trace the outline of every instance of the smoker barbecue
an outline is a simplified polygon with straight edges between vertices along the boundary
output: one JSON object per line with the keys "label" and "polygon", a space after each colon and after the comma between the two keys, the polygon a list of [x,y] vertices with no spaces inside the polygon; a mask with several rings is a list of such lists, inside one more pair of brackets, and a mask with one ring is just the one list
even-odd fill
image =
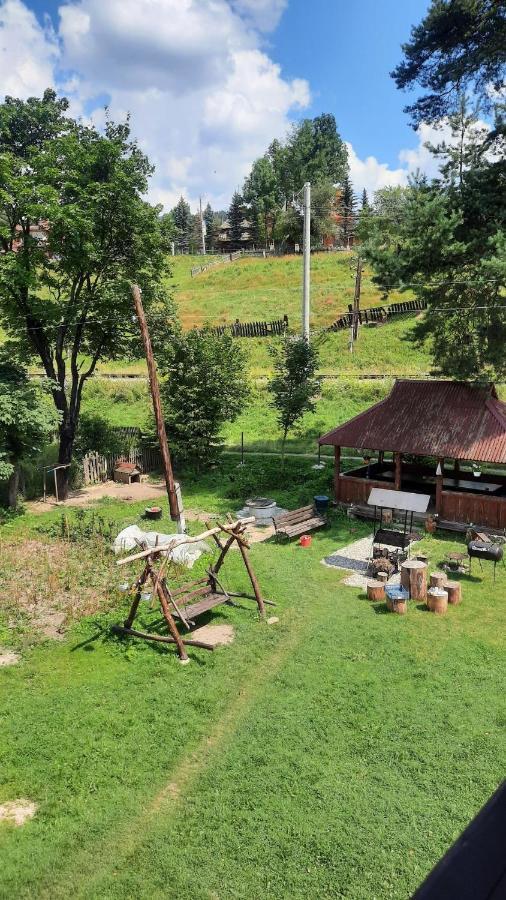
{"label": "smoker barbecue", "polygon": [[474,540],[468,543],[468,555],[470,559],[470,572],[471,570],[471,562],[473,558],[477,558],[480,562],[481,566],[481,560],[493,561],[494,565],[494,581],[495,579],[495,572],[497,563],[503,561],[503,545],[478,540]]}

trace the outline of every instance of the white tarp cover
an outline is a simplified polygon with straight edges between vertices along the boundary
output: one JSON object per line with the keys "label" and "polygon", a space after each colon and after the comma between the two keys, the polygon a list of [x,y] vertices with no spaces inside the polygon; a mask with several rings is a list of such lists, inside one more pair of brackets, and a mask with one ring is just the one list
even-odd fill
{"label": "white tarp cover", "polygon": [[168,553],[173,561],[191,568],[196,560],[205,552],[211,551],[209,545],[204,541],[187,544],[183,543],[185,539],[185,534],[164,534],[154,531],[144,532],[136,525],[131,525],[122,530],[115,539],[113,549],[115,553],[125,552],[140,549],[138,542],[145,542],[149,548],[153,548],[157,545],[161,545],[170,541],[180,545],[175,547]]}
{"label": "white tarp cover", "polygon": [[429,495],[408,492],[377,488],[373,488],[369,496],[368,504],[374,506],[399,510],[403,511],[423,513],[427,511],[428,506],[431,499]]}

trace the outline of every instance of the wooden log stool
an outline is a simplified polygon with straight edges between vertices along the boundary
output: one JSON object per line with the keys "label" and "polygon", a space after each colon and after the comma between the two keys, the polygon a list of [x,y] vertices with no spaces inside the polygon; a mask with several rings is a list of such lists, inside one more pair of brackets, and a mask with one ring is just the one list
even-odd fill
{"label": "wooden log stool", "polygon": [[461,603],[462,598],[461,591],[461,583],[457,581],[447,581],[444,588],[448,595],[448,603],[453,605],[457,605]]}
{"label": "wooden log stool", "polygon": [[434,586],[429,588],[427,595],[427,606],[430,611],[438,615],[445,615],[448,607],[448,592],[439,587]]}
{"label": "wooden log stool", "polygon": [[389,576],[387,572],[378,572],[376,575],[376,580],[385,585],[387,581]]}
{"label": "wooden log stool", "polygon": [[386,587],[386,604],[389,611],[402,615],[406,614],[407,610],[407,604],[409,597],[408,591],[402,586],[391,585]]}
{"label": "wooden log stool", "polygon": [[367,584],[367,596],[368,600],[375,602],[381,601],[385,601],[385,586],[382,581],[374,580],[370,580]]}
{"label": "wooden log stool", "polygon": [[446,572],[437,571],[430,574],[430,587],[435,587],[442,588],[446,585],[447,577]]}
{"label": "wooden log stool", "polygon": [[416,560],[408,560],[401,565],[401,584],[409,594],[410,599],[426,601],[427,592],[427,565],[424,561]]}

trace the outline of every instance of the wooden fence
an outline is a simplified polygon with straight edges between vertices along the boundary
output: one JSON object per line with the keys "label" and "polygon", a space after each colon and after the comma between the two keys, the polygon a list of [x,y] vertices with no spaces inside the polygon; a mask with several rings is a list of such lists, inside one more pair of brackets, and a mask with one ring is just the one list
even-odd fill
{"label": "wooden fence", "polygon": [[243,256],[243,251],[239,250],[234,252],[225,254],[217,258],[214,258],[210,261],[202,265],[193,266],[190,271],[192,278],[216,266],[235,261],[239,259]]}
{"label": "wooden fence", "polygon": [[[367,324],[373,322],[382,322],[386,321],[393,316],[398,315],[421,311],[427,308],[427,303],[422,300],[413,300],[390,304],[386,307],[382,306],[359,310],[358,317],[360,324]],[[350,311],[337,319],[327,330],[333,332],[351,327],[353,320],[353,313],[350,306]]]}
{"label": "wooden fence", "polygon": [[217,326],[201,330],[200,333],[210,332],[216,335],[223,335],[228,332],[234,337],[259,337],[282,336],[287,332],[289,324],[287,315],[284,315],[282,319],[270,321],[262,321],[242,323],[237,319],[233,324],[227,325]]}
{"label": "wooden fence", "polygon": [[[83,477],[85,485],[96,484],[112,479],[115,466],[119,459],[136,464],[144,473],[160,470],[162,464],[160,452],[157,448],[145,447],[133,447],[120,455],[102,455],[96,452],[90,452],[83,458]],[[136,433],[139,429],[133,429]]]}

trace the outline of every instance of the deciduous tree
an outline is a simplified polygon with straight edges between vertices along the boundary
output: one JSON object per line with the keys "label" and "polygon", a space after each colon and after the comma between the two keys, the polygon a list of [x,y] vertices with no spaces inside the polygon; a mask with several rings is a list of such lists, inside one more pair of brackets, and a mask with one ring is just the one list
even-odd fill
{"label": "deciduous tree", "polygon": [[249,396],[247,377],[247,357],[239,342],[227,334],[219,335],[205,329],[201,332],[195,330],[178,334],[168,343],[161,344],[157,352],[157,359],[165,380],[162,386],[163,405],[171,447],[179,461],[188,461],[200,468],[207,465],[215,459],[220,447],[220,434],[224,424],[234,420],[242,410]]}
{"label": "deciduous tree", "polygon": [[[3,214],[0,224],[0,318],[13,347],[21,358],[36,358],[50,381],[54,404],[60,415],[58,463],[65,464],[71,460],[84,386],[101,359],[125,356],[141,347],[132,317],[130,283],[135,280],[141,286],[146,311],[170,322],[174,309],[160,283],[166,268],[166,252],[160,228],[159,210],[143,200],[152,166],[130,137],[128,123],[118,125],[108,122],[103,134],[66,116],[67,104],[48,89],[42,99],[32,98],[25,102],[8,98],[0,107],[0,204]],[[68,469],[60,471],[59,495],[65,498],[68,487]]]}
{"label": "deciduous tree", "polygon": [[273,348],[272,353],[274,365],[274,373],[268,384],[268,388],[272,396],[271,404],[276,410],[278,424],[282,434],[282,458],[284,463],[286,442],[289,431],[299,422],[305,413],[314,411],[320,388],[320,379],[316,376],[318,365],[318,352],[304,338],[287,336],[281,345]]}
{"label": "deciduous tree", "polygon": [[47,384],[38,384],[29,380],[26,371],[22,366],[11,361],[5,352],[0,357],[0,480],[8,480],[8,502],[11,507],[16,506],[19,482],[19,467],[22,460],[42,448],[58,426],[59,417],[52,403]]}

